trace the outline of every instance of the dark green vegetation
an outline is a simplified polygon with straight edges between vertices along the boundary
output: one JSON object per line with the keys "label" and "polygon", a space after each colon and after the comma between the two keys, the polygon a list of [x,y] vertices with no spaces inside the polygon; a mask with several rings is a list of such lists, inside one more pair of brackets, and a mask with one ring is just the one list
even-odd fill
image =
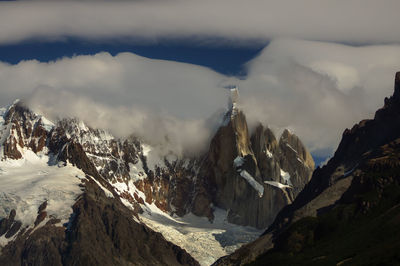
{"label": "dark green vegetation", "polygon": [[279,235],[275,242],[275,248],[258,258],[252,265],[378,265],[398,265],[400,261],[400,156],[400,139],[386,145],[382,146],[375,154],[370,154],[363,164],[353,171],[354,178],[351,186],[335,206],[326,209],[317,217],[305,217],[290,225],[288,229]]}

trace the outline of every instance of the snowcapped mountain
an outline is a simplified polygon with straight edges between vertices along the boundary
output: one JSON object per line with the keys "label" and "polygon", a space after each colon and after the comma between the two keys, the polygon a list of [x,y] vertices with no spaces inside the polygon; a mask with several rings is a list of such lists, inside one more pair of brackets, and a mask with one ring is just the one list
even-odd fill
{"label": "snowcapped mountain", "polygon": [[18,101],[6,108],[0,109],[0,250],[0,265],[24,265],[40,260],[39,264],[56,265],[93,265],[170,264],[197,265],[196,259],[201,265],[209,265],[219,258],[232,252],[243,244],[253,240],[268,226],[281,208],[290,203],[309,180],[314,166],[311,156],[297,137],[288,131],[284,132],[278,143],[272,131],[260,125],[250,137],[244,113],[238,108],[236,96],[206,154],[183,158],[160,147],[149,145],[133,135],[124,139],[116,138],[106,131],[92,128],[77,119],[64,119],[52,122],[30,110]]}

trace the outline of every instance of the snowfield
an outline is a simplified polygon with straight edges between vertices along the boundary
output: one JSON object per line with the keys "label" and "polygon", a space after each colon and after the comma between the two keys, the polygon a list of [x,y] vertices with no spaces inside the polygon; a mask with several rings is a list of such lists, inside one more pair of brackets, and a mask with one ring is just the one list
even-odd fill
{"label": "snowfield", "polygon": [[[79,169],[70,165],[65,166],[57,165],[48,165],[49,157],[45,155],[37,155],[29,150],[23,150],[23,159],[17,160],[6,160],[0,161],[0,219],[8,216],[12,209],[16,209],[16,220],[20,220],[24,226],[32,226],[37,216],[39,207],[43,202],[47,200],[47,215],[60,219],[62,224],[68,222],[70,216],[72,212],[72,205],[75,203],[76,199],[82,192],[79,186],[81,179],[85,178],[85,174]],[[44,224],[48,218],[42,222]]]}
{"label": "snowfield", "polygon": [[[140,205],[144,211],[139,217],[141,221],[155,231],[161,233],[167,240],[184,249],[202,265],[210,265],[221,257],[230,254],[242,245],[256,239],[263,231],[252,227],[235,225],[226,221],[227,211],[217,208],[214,213],[215,217],[214,221],[210,222],[207,217],[199,217],[191,213],[181,217],[175,215],[171,216],[158,208],[154,203],[150,204],[146,202]],[[133,197],[135,193],[144,200],[145,198],[144,193],[136,188],[131,180],[127,183],[117,182],[112,184],[118,193],[127,192]],[[128,207],[133,208],[130,202],[121,198],[122,202]]]}
{"label": "snowfield", "polygon": [[157,206],[149,206],[149,208],[144,208],[145,212],[140,215],[140,219],[148,226],[152,229],[160,233],[169,241],[179,246],[184,249],[202,265],[210,265],[223,256],[230,254],[242,245],[258,238],[263,231],[252,227],[235,225],[227,222],[226,218],[227,212],[221,209],[216,209],[214,213],[215,217],[212,223],[205,217],[199,217],[190,213],[182,217],[172,217],[160,210],[156,210]]}

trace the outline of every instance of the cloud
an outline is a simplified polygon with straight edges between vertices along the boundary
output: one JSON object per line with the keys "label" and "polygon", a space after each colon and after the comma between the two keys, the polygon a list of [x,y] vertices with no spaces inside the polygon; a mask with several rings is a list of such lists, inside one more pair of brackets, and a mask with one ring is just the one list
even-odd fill
{"label": "cloud", "polygon": [[165,155],[172,151],[178,155],[191,155],[197,152],[205,152],[210,138],[215,129],[216,123],[208,124],[206,119],[182,119],[163,113],[157,113],[150,110],[145,110],[135,105],[129,106],[118,105],[113,107],[108,104],[96,102],[89,98],[83,97],[67,91],[58,90],[48,87],[41,87],[34,91],[33,98],[29,98],[27,102],[29,106],[39,113],[54,121],[60,118],[69,117],[76,117],[84,121],[92,127],[97,128],[106,129],[117,137],[125,137],[133,134],[135,136],[158,148],[160,154]]}
{"label": "cloud", "polygon": [[382,106],[384,97],[390,96],[393,92],[394,73],[400,69],[400,46],[394,45],[354,47],[329,43],[284,39],[272,41],[268,47],[256,58],[248,64],[249,76],[241,83],[244,108],[252,123],[261,122],[272,125],[279,128],[288,127],[293,129],[316,155],[325,156],[333,151],[336,147],[344,129],[363,119],[372,118],[376,109]]}
{"label": "cloud", "polygon": [[128,106],[135,105],[144,109],[153,110],[160,113],[165,112],[182,118],[189,117],[204,117],[210,114],[217,106],[221,106],[221,102],[225,102],[225,91],[220,85],[228,78],[204,67],[176,62],[150,59],[138,56],[131,53],[121,53],[113,57],[108,53],[99,53],[93,56],[78,56],[70,58],[64,58],[53,62],[43,63],[35,60],[23,61],[15,65],[0,63],[0,80],[2,88],[0,102],[3,105],[13,100],[14,97],[25,98],[28,93],[39,87],[49,87],[73,93],[78,96],[83,96],[91,99],[96,102],[105,103],[111,106],[120,105]]}
{"label": "cloud", "polygon": [[250,43],[254,41],[264,41],[278,37],[295,38],[352,43],[383,43],[400,42],[400,35],[398,30],[400,2],[396,0],[363,0],[334,1],[326,0],[251,0],[247,1],[237,0],[170,0],[164,1],[151,0],[147,1],[87,1],[83,2],[47,1],[32,1],[0,2],[0,43],[16,42],[32,38],[43,40],[49,40],[72,36],[95,40],[107,38],[112,38],[144,40],[152,42],[170,38],[188,38],[200,42],[207,42],[207,38],[220,38],[225,41],[229,40],[231,44]]}
{"label": "cloud", "polygon": [[169,148],[177,153],[188,152],[207,148],[207,142],[215,127],[215,123],[209,123],[209,118],[216,115],[217,110],[226,106],[226,90],[222,87],[225,81],[231,79],[206,68],[194,65],[168,61],[148,59],[129,53],[123,53],[113,56],[107,53],[100,53],[93,56],[81,56],[60,59],[54,62],[44,63],[35,60],[23,61],[16,65],[0,63],[0,106],[4,106],[12,102],[16,98],[20,98],[29,103],[34,110],[47,116],[51,119],[56,119],[60,117],[78,117],[93,127],[109,129],[117,137],[128,136],[132,133],[154,144],[168,144]]}
{"label": "cloud", "polygon": [[0,106],[5,106],[16,98],[29,99],[30,105],[51,118],[62,116],[74,116],[82,119],[92,126],[109,129],[117,136],[125,136],[133,133],[154,143],[164,143],[168,138],[168,147],[176,152],[206,150],[208,141],[219,120],[222,108],[226,107],[228,92],[221,87],[228,83],[237,83],[240,88],[240,100],[251,127],[260,121],[278,130],[288,127],[294,131],[314,154],[320,156],[329,156],[336,147],[344,129],[363,119],[373,116],[375,110],[383,105],[383,99],[393,93],[393,78],[400,65],[400,45],[365,46],[357,47],[321,42],[315,42],[290,39],[275,39],[253,60],[247,64],[248,75],[244,81],[226,77],[209,69],[195,65],[145,58],[129,53],[123,53],[113,56],[107,53],[100,53],[93,56],[78,56],[45,63],[32,60],[13,65],[0,63]]}

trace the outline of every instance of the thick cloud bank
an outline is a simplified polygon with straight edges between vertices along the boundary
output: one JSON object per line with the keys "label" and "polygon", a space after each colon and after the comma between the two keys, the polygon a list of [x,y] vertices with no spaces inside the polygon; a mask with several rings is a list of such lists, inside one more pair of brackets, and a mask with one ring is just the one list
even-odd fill
{"label": "thick cloud bank", "polygon": [[358,43],[379,43],[400,42],[400,35],[398,30],[399,20],[400,0],[343,0],[339,1],[325,0],[247,0],[168,0],[164,1],[148,0],[140,1],[35,1],[0,2],[0,43],[15,42],[31,38],[52,39],[70,36],[93,39],[106,38],[132,38],[155,42],[160,38],[182,37],[203,40],[207,37],[216,37],[236,42],[241,41],[258,40],[263,41],[278,37],[285,37],[328,41]]}
{"label": "thick cloud bank", "polygon": [[218,118],[218,110],[226,107],[228,92],[221,87],[229,83],[236,83],[240,85],[241,102],[251,125],[262,122],[278,129],[286,127],[293,129],[316,155],[328,156],[336,146],[344,129],[365,118],[371,117],[376,109],[383,104],[383,98],[393,93],[393,78],[400,65],[400,46],[374,46],[354,47],[336,44],[285,39],[279,39],[271,42],[258,57],[248,63],[248,77],[244,80],[235,80],[216,73],[206,68],[193,65],[168,61],[147,59],[130,53],[122,53],[114,57],[107,53],[100,53],[93,56],[79,56],[46,63],[35,61],[23,61],[16,65],[0,63],[0,106],[7,105],[16,98],[28,99],[32,107],[53,119],[61,116],[77,116],[92,126],[109,129],[118,136],[125,136],[133,133],[155,143],[168,143],[174,151],[206,149],[209,137]]}
{"label": "thick cloud bank", "polygon": [[169,61],[147,59],[130,53],[122,53],[114,57],[107,53],[100,53],[93,56],[79,56],[71,58],[64,58],[54,62],[42,63],[34,60],[21,62],[16,65],[0,64],[0,105],[7,105],[16,98],[24,99],[37,111],[46,115],[51,119],[68,116],[78,117],[94,127],[105,128],[117,136],[126,136],[132,133],[154,143],[167,143],[178,153],[184,148],[191,150],[203,148],[215,123],[205,123],[206,119],[213,116],[218,109],[226,106],[226,91],[222,86],[229,78],[203,67]]}
{"label": "thick cloud bank", "polygon": [[336,147],[344,129],[363,119],[372,117],[376,109],[383,105],[384,97],[389,96],[393,93],[393,84],[395,72],[400,70],[400,46],[376,46],[354,47],[329,43],[303,41],[286,39],[273,41],[258,57],[248,64],[249,74],[246,80],[242,82],[242,95],[244,99],[244,107],[252,122],[261,121],[275,126],[292,128],[315,154],[323,156],[333,151]]}

